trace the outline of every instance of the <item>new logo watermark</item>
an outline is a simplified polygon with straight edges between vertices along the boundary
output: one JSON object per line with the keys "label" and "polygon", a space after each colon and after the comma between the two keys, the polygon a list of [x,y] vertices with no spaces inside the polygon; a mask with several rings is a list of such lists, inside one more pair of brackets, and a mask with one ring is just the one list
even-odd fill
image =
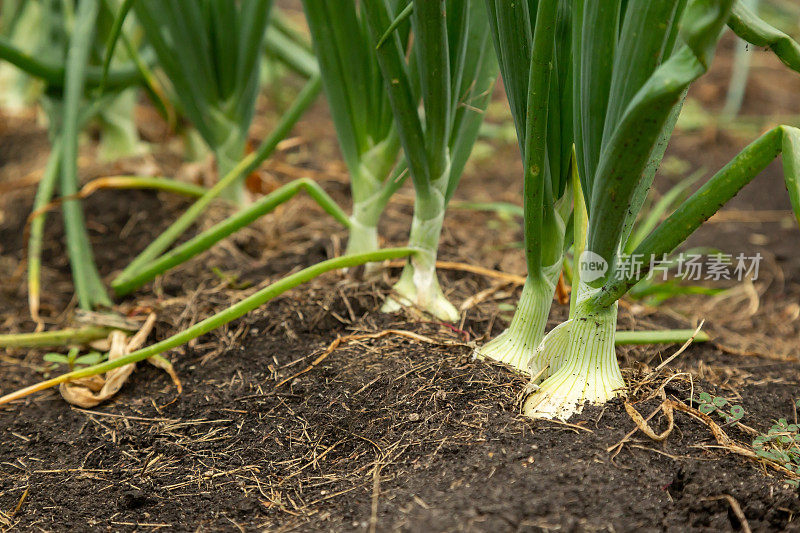
{"label": "new logo watermark", "polygon": [[580,279],[590,283],[603,277],[608,270],[608,263],[604,258],[597,254],[588,250],[582,252],[579,259],[580,271]]}

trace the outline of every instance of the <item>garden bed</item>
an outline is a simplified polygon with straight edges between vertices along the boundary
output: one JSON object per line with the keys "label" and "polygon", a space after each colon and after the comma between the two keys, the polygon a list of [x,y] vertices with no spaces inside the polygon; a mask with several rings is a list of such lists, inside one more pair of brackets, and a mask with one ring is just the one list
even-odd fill
{"label": "garden bed", "polygon": [[[400,269],[391,267],[371,282],[333,273],[291,291],[253,313],[168,354],[185,386],[180,395],[164,372],[142,363],[117,398],[90,411],[69,407],[54,390],[0,408],[0,527],[51,530],[306,530],[509,531],[551,529],[580,530],[741,530],[741,512],[752,530],[800,529],[798,492],[777,473],[720,445],[707,424],[683,412],[675,412],[675,427],[665,442],[655,442],[638,431],[621,400],[586,410],[566,423],[528,420],[517,413],[527,381],[500,366],[471,359],[473,343],[501,332],[509,316],[501,305],[515,302],[519,288],[479,274],[441,269],[442,286],[457,306],[480,292],[487,297],[463,313],[463,323],[450,327],[412,313],[385,315],[377,310]],[[678,349],[675,345],[618,349],[637,410],[645,417],[661,405],[658,389],[683,402],[703,391],[728,398],[746,409],[742,424],[765,433],[776,418],[793,418],[800,382],[797,305],[800,294],[800,248],[777,162],[722,211],[729,214],[702,228],[689,244],[713,246],[729,253],[763,253],[761,278],[751,289],[715,299],[685,298],[651,309],[629,300],[620,313],[620,329],[686,328],[703,317],[716,342],[691,346],[657,375],[652,369]],[[150,340],[161,339],[295,269],[341,253],[345,233],[305,199],[297,198],[257,225],[122,300],[120,309],[138,318],[153,310],[159,319]],[[97,262],[105,279],[124,266],[188,204],[157,193],[101,191],[84,201]],[[490,213],[451,209],[446,219],[440,258],[518,274],[524,272],[519,225]],[[333,133],[321,103],[296,129],[296,142],[288,143],[261,171],[267,187],[309,174],[338,200],[347,202],[346,174],[337,159]],[[0,203],[0,318],[4,331],[30,331],[23,280],[18,273],[24,253],[24,222],[32,202],[32,188],[4,191]],[[491,158],[472,163],[455,199],[519,201],[519,158],[513,146],[491,143]],[[45,245],[42,313],[50,327],[70,323],[69,267],[60,244],[60,215],[53,213]],[[678,133],[668,155],[695,168],[716,169],[746,144],[747,137],[709,127]],[[29,118],[9,121],[0,133],[2,178],[9,182],[41,167],[47,143]],[[798,113],[778,98],[795,79],[789,73],[770,70],[770,56],[745,104],[745,113]],[[41,378],[43,352],[15,350],[1,355],[0,390],[4,394]],[[388,244],[402,244],[411,215],[410,192],[405,189],[390,205],[381,230]],[[711,100],[726,69],[725,56],[692,96]],[[178,160],[167,150],[154,158],[163,173],[178,172]],[[85,178],[120,171],[94,162],[88,149]],[[736,425],[723,428],[732,439],[749,447],[754,435]],[[341,335],[383,334],[344,342],[328,354],[325,349]],[[550,327],[566,317],[567,306],[556,305]],[[652,423],[657,434],[668,427],[660,413]],[[746,228],[736,221],[759,216],[764,220]],[[669,175],[658,178],[662,191],[670,185]]]}

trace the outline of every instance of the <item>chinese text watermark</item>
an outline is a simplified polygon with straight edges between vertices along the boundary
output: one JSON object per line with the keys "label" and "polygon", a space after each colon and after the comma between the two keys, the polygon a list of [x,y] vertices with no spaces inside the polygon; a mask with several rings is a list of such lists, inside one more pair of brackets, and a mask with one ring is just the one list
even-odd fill
{"label": "chinese text watermark", "polygon": [[[617,259],[613,277],[619,280],[630,279],[651,279],[666,281],[671,274],[675,278],[691,281],[722,281],[731,280],[742,281],[747,279],[754,280],[758,279],[760,264],[763,257],[759,252],[752,255],[741,253],[736,254],[718,253],[706,255],[692,253],[680,253],[676,255],[664,254],[660,257],[641,254],[623,255]],[[602,278],[608,270],[608,264],[600,255],[586,251],[581,254],[580,261],[581,280],[589,282]]]}

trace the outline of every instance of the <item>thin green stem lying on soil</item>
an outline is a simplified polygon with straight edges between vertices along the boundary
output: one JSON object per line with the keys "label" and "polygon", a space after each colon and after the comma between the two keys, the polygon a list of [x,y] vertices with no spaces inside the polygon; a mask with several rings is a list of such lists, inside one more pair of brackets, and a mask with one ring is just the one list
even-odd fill
{"label": "thin green stem lying on soil", "polygon": [[112,288],[125,283],[145,266],[154,260],[179,238],[205,210],[211,202],[228,186],[254,170],[273,153],[280,141],[286,136],[308,107],[313,103],[321,88],[321,81],[318,76],[313,78],[307,83],[294,102],[258,149],[245,157],[231,170],[191,206],[164,232],[146,247],[123,271],[119,276],[112,281]]}
{"label": "thin green stem lying on soil", "polygon": [[54,347],[84,344],[96,340],[105,339],[111,332],[120,329],[104,326],[88,326],[80,328],[71,328],[60,330],[44,332],[0,335],[0,348],[31,348]]}
{"label": "thin green stem lying on soil", "polygon": [[208,249],[214,244],[272,211],[279,205],[287,201],[303,189],[329,214],[345,227],[349,228],[351,223],[349,217],[315,181],[307,178],[301,178],[283,186],[238,212],[146,265],[125,281],[115,282],[112,286],[117,296],[123,296],[160,274],[182,263]]}
{"label": "thin green stem lying on soil", "polygon": [[100,189],[149,189],[175,193],[180,195],[192,197],[201,197],[209,190],[202,186],[165,177],[149,176],[120,175],[118,176],[108,176],[95,179],[85,184],[81,189],[79,193],[80,197],[86,197]]}
{"label": "thin green stem lying on soil", "polygon": [[676,329],[672,330],[638,331],[616,331],[614,340],[616,345],[636,345],[659,344],[681,344],[690,339],[695,343],[707,342],[712,339],[708,334],[702,331],[697,332],[693,329]]}
{"label": "thin green stem lying on soil", "polygon": [[343,256],[327,260],[285,277],[252,294],[230,307],[166,339],[117,359],[64,374],[28,387],[0,398],[1,405],[28,395],[69,381],[101,374],[122,366],[144,360],[181,345],[236,319],[257,308],[283,293],[297,286],[332,270],[355,267],[367,263],[408,257],[418,253],[414,248],[389,248],[369,253]]}

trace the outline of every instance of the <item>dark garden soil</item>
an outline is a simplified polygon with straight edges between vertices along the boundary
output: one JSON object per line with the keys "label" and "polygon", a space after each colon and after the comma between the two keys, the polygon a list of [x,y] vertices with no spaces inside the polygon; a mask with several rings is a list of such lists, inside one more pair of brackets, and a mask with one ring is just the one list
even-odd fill
{"label": "dark garden soil", "polygon": [[[388,316],[377,311],[399,269],[391,266],[372,282],[332,273],[286,294],[253,313],[170,354],[184,387],[179,395],[166,373],[142,363],[116,398],[89,411],[68,406],[54,390],[0,408],[0,529],[57,531],[254,531],[528,531],[551,530],[653,531],[800,530],[800,499],[779,471],[745,456],[755,435],[780,418],[797,419],[793,404],[800,395],[800,235],[790,214],[779,163],[772,166],[692,239],[690,244],[765,256],[760,278],[714,297],[677,299],[655,309],[628,299],[621,308],[620,329],[687,328],[703,317],[715,342],[690,347],[659,373],[653,368],[676,351],[677,346],[623,347],[617,351],[632,391],[627,399],[659,433],[669,428],[662,398],[687,404],[702,391],[725,397],[746,409],[742,424],[722,427],[730,442],[712,432],[724,421],[675,410],[673,429],[662,443],[638,431],[622,400],[586,409],[567,423],[528,420],[518,414],[527,381],[501,366],[473,360],[470,346],[502,331],[520,288],[495,279],[458,270],[441,270],[441,282],[456,305],[466,304],[463,323],[450,327],[411,312]],[[294,270],[342,252],[345,234],[306,199],[299,196],[259,223],[120,301],[119,310],[136,319],[156,311],[158,320],[149,342],[168,336]],[[99,191],[84,201],[100,272],[107,281],[187,206],[187,201],[149,192]],[[306,174],[347,205],[347,182],[324,106],[320,104],[259,174],[266,190]],[[440,259],[522,274],[519,225],[494,214],[453,209],[448,215]],[[30,331],[24,278],[24,220],[31,207],[33,187],[0,189],[0,319],[3,331]],[[677,177],[702,167],[715,170],[753,138],[711,126],[678,132],[669,153],[675,173],[665,168],[656,188],[664,192]],[[457,199],[519,201],[519,161],[513,145],[494,141],[469,168]],[[75,323],[60,215],[51,214],[45,246],[42,314],[49,329]],[[47,140],[30,119],[8,119],[0,130],[0,188],[42,168]],[[759,54],[744,114],[799,113],[778,96],[789,89],[800,95],[800,83]],[[0,394],[60,372],[42,362],[43,351],[11,350],[0,354]],[[91,149],[84,154],[81,174],[88,178],[153,166],[166,175],[187,171],[171,144],[161,153],[111,166],[95,163]],[[382,229],[387,244],[402,244],[410,216],[410,190],[404,189],[389,208]],[[692,96],[707,105],[726,78],[726,54]],[[336,337],[366,333],[383,335],[348,340],[325,352]],[[555,304],[551,326],[566,316],[566,306]],[[258,139],[272,115],[264,111],[254,134]],[[226,214],[218,205],[203,227]]]}

